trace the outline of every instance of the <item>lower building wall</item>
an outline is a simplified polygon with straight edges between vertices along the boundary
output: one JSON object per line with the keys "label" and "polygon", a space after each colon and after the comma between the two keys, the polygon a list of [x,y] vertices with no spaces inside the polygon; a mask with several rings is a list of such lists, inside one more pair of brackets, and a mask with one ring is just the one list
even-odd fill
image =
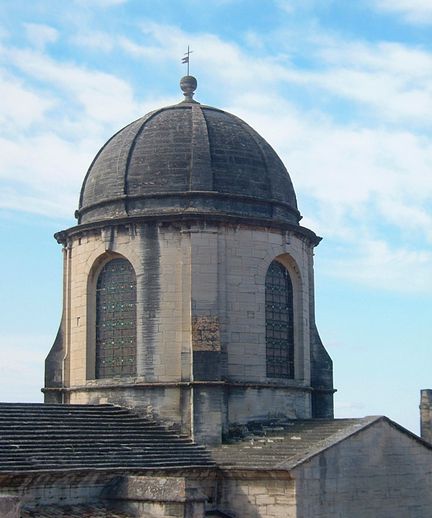
{"label": "lower building wall", "polygon": [[430,518],[432,506],[432,451],[396,428],[387,421],[382,420],[357,434],[331,447],[308,462],[293,470],[296,481],[296,486],[298,513],[297,518],[363,518],[367,517],[380,518]]}
{"label": "lower building wall", "polygon": [[230,387],[228,393],[228,425],[233,424],[244,424],[253,420],[266,420],[272,418],[280,418],[303,419],[311,417],[311,400],[310,393],[307,389],[288,387],[281,388],[263,387]]}
{"label": "lower building wall", "polygon": [[186,387],[170,386],[139,387],[138,385],[128,387],[120,384],[105,388],[101,387],[77,389],[69,393],[67,404],[111,404],[133,409],[137,413],[162,421],[167,427],[172,428],[186,434],[190,434],[190,389]]}
{"label": "lower building wall", "polygon": [[[223,407],[223,391],[220,387],[180,385],[160,386],[155,385],[142,387],[138,385],[128,387],[114,384],[107,388],[96,387],[77,389],[69,393],[67,402],[71,404],[111,404],[133,409],[136,413],[158,420],[169,428],[190,436],[195,442],[205,444],[220,444],[222,435]],[[192,417],[192,407],[195,411]]]}
{"label": "lower building wall", "polygon": [[2,497],[17,497],[22,506],[30,505],[34,506],[55,505],[77,505],[91,502],[98,501],[103,490],[117,475],[103,474],[88,474],[78,473],[65,475],[52,473],[44,474],[0,477],[0,491]]}
{"label": "lower building wall", "polygon": [[84,505],[102,505],[108,509],[125,513],[132,518],[146,518],[156,516],[167,518],[204,518],[206,501],[211,507],[215,504],[217,483],[211,470],[202,476],[189,469],[187,477],[181,476],[177,477],[168,475],[138,476],[116,473],[92,473],[58,474],[54,473],[0,477],[0,518],[19,518],[21,509],[26,510],[32,516],[44,516],[46,506],[69,507]]}
{"label": "lower building wall", "polygon": [[293,480],[251,479],[239,479],[226,478],[221,483],[219,509],[229,514],[239,518],[297,518],[296,507],[295,486]]}
{"label": "lower building wall", "polygon": [[132,409],[139,414],[149,416],[162,422],[168,427],[192,437],[197,442],[203,444],[217,444],[221,442],[223,432],[227,432],[231,425],[244,424],[249,422],[277,418],[302,419],[311,417],[311,394],[309,389],[298,386],[276,387],[254,386],[235,386],[228,384],[224,387],[203,383],[187,385],[175,384],[164,386],[160,384],[139,386],[139,384],[127,386],[121,380],[106,387],[98,386],[98,381],[90,382],[88,387],[76,388],[67,394],[67,404],[112,404]]}
{"label": "lower building wall", "polygon": [[120,503],[114,503],[112,508],[133,518],[204,518],[205,514],[204,506],[203,502],[194,503],[182,502],[124,502]]}
{"label": "lower building wall", "polygon": [[21,504],[20,499],[17,497],[8,495],[4,495],[0,493],[0,517],[5,518],[20,518],[20,514]]}

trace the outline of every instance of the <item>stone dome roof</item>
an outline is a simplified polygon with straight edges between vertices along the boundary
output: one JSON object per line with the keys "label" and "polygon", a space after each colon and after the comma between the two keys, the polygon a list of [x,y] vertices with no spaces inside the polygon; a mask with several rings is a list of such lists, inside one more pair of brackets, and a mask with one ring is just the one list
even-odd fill
{"label": "stone dome roof", "polygon": [[241,119],[222,110],[200,104],[192,99],[194,85],[187,76],[180,82],[186,98],[181,103],[151,112],[120,130],[99,151],[89,169],[82,187],[77,215],[79,224],[137,216],[183,216],[193,214],[227,216],[289,223],[297,225],[300,217],[297,207],[295,193],[289,174],[276,153],[264,139]]}

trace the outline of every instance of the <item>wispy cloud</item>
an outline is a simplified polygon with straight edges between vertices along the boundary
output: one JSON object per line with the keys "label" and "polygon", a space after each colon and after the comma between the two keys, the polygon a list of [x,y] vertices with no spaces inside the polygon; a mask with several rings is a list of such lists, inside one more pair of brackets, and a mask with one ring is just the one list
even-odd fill
{"label": "wispy cloud", "polygon": [[[289,15],[300,9],[313,9],[316,5],[320,5],[320,2],[316,0],[276,0],[276,5],[283,11]],[[328,5],[333,1],[329,0],[325,3]]]}
{"label": "wispy cloud", "polygon": [[317,85],[345,98],[368,105],[381,116],[391,121],[415,121],[430,125],[430,118],[427,114],[432,112],[432,53],[398,43],[380,42],[374,44],[361,42],[343,42],[338,39],[331,41],[327,40],[318,52],[323,59],[326,67],[320,71],[312,73],[309,79]]}
{"label": "wispy cloud", "polygon": [[42,24],[29,23],[25,23],[24,26],[28,39],[33,46],[39,49],[42,49],[48,44],[56,42],[59,36],[59,32],[55,28]]}
{"label": "wispy cloud", "polygon": [[106,8],[113,7],[125,4],[129,1],[127,0],[72,0],[75,1],[73,2],[82,6],[89,7]]}
{"label": "wispy cloud", "polygon": [[65,62],[56,61],[43,54],[29,50],[11,49],[2,53],[24,73],[33,78],[58,88],[72,96],[75,101],[80,103],[89,117],[102,122],[118,122],[128,120],[136,114],[136,107],[131,86],[125,81],[111,74],[95,70],[91,70]]}
{"label": "wispy cloud", "polygon": [[[315,56],[315,62],[306,67],[296,66],[290,61],[281,61],[270,55],[258,58],[231,42],[225,41],[212,34],[188,34],[176,27],[147,21],[141,24],[143,33],[147,39],[146,44],[136,43],[127,38],[120,38],[117,43],[126,52],[132,55],[161,60],[169,59],[182,54],[185,44],[190,43],[201,51],[194,56],[194,66],[203,72],[210,61],[213,65],[212,74],[218,76],[230,90],[243,88],[246,83],[249,91],[265,88],[296,87],[310,94],[319,92],[357,104],[368,111],[363,116],[384,118],[390,122],[410,122],[431,125],[429,113],[432,113],[432,54],[428,51],[390,42],[367,43],[360,41],[346,41],[334,36],[310,36],[311,54]],[[254,35],[254,46],[258,46],[257,35]],[[264,46],[264,39],[258,42]]]}
{"label": "wispy cloud", "polygon": [[[368,242],[355,257],[346,252],[337,274],[348,279],[373,284],[383,271],[388,288],[399,289],[400,278],[411,270],[416,278],[410,286],[421,291],[425,285],[425,259],[430,257],[427,249],[417,253],[415,249],[424,238],[432,239],[431,223],[432,187],[432,144],[429,136],[432,90],[432,55],[426,50],[388,42],[343,41],[334,35],[323,35],[310,39],[315,60],[306,66],[265,53],[265,40],[253,39],[253,45],[262,45],[259,59],[240,46],[211,33],[186,33],[178,27],[145,20],[140,22],[141,34],[137,37],[95,31],[93,37],[86,31],[75,35],[74,44],[89,46],[100,52],[120,51],[149,63],[171,62],[174,56],[182,55],[186,43],[201,50],[194,55],[194,66],[211,96],[223,107],[245,119],[272,143],[290,170],[300,198],[310,203],[306,221],[319,233],[332,237],[348,248],[355,246],[355,235]],[[0,107],[0,120],[8,121],[10,127],[26,124],[23,136],[5,135],[0,141],[0,152],[5,158],[0,166],[0,174],[6,186],[0,199],[1,206],[22,208],[21,195],[27,210],[39,213],[52,213],[53,203],[71,213],[75,207],[74,200],[87,167],[100,145],[118,128],[153,108],[177,101],[149,91],[146,100],[138,99],[133,87],[125,78],[93,68],[80,66],[33,49],[2,47],[0,59],[4,67],[13,70],[0,85],[5,97],[19,102]],[[397,251],[391,247],[376,225],[378,221],[403,237],[409,233],[406,243]],[[345,103],[344,118],[334,106],[341,102]],[[289,102],[291,91],[301,100],[297,103]],[[24,104],[30,107],[27,118],[22,112]],[[204,91],[196,96],[206,101]],[[61,196],[52,196],[62,186]],[[392,254],[399,259],[391,263]]]}
{"label": "wispy cloud", "polygon": [[358,236],[361,246],[352,246],[349,255],[339,259],[333,259],[332,264],[323,265],[328,275],[346,279],[362,285],[381,290],[398,291],[406,293],[429,293],[432,289],[432,278],[431,274],[432,254],[431,250],[412,250],[401,247],[393,247],[386,242],[372,239],[368,240]]}
{"label": "wispy cloud", "polygon": [[428,24],[432,23],[432,3],[428,0],[372,0],[374,6],[378,9],[387,12],[398,14],[402,16],[408,22],[421,25],[422,24]]}
{"label": "wispy cloud", "polygon": [[41,121],[47,116],[47,112],[56,105],[56,101],[53,97],[37,91],[37,88],[30,88],[26,87],[23,81],[0,69],[0,97],[2,101],[0,109],[0,123],[3,128],[3,134],[5,131],[14,132],[21,131]]}
{"label": "wispy cloud", "polygon": [[92,31],[90,32],[80,32],[74,35],[71,39],[72,43],[88,50],[96,50],[106,52],[111,52],[115,46],[115,38],[111,35],[98,31]]}

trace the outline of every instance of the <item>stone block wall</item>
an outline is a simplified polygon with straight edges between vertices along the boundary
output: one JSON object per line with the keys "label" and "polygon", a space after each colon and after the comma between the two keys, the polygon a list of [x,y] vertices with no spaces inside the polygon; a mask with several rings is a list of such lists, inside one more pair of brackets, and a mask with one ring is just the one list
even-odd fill
{"label": "stone block wall", "polygon": [[363,518],[367,516],[375,518],[427,518],[431,517],[432,501],[432,452],[413,438],[401,432],[387,421],[383,419],[360,432],[329,448],[306,463],[293,470],[293,474],[296,480],[296,487],[298,511],[297,518]]}
{"label": "stone block wall", "polygon": [[239,518],[296,518],[296,498],[294,481],[287,479],[276,480],[270,479],[246,479],[226,478],[221,482],[222,486],[221,491],[221,499],[219,507],[222,511]]}
{"label": "stone block wall", "polygon": [[295,349],[295,378],[306,384],[310,383],[309,349],[310,345],[309,324],[309,289],[310,277],[309,258],[312,253],[312,246],[301,237],[280,230],[242,227],[228,227],[221,230],[221,238],[224,242],[226,252],[224,269],[220,276],[221,282],[225,283],[225,324],[222,329],[223,341],[228,344],[227,375],[231,380],[266,381],[265,318],[265,277],[270,263],[277,258],[288,270],[292,280],[294,293]]}
{"label": "stone block wall", "polygon": [[[199,441],[217,442],[230,424],[278,416],[306,418],[311,416],[311,330],[315,331],[313,308],[313,242],[304,235],[295,231],[221,223],[192,222],[188,223],[163,223],[148,222],[86,229],[68,237],[65,248],[64,311],[61,333],[47,361],[47,368],[53,375],[47,386],[58,386],[58,371],[63,370],[66,403],[112,403],[149,410],[157,417],[179,424],[183,432],[194,434]],[[95,293],[98,274],[106,262],[121,255],[133,264],[137,279],[137,376],[121,379],[95,379]],[[265,310],[265,277],[270,263],[276,259],[288,269],[293,283],[294,311],[295,379],[275,379],[266,377]]]}
{"label": "stone block wall", "polygon": [[245,424],[253,418],[255,420],[267,420],[275,418],[309,418],[311,415],[311,410],[309,392],[305,391],[300,385],[297,389],[294,383],[290,386],[285,387],[257,386],[248,386],[244,387],[232,386],[227,391],[228,411],[227,420],[227,427],[231,424]]}
{"label": "stone block wall", "polygon": [[[121,478],[106,488],[103,496],[109,500],[116,508],[138,518],[150,516],[157,516],[169,518],[204,518],[205,506],[208,496],[201,490],[202,481],[192,478],[169,476],[165,477],[149,476],[129,476]],[[214,487],[214,481],[210,482]]]}
{"label": "stone block wall", "polygon": [[216,484],[213,476],[202,478],[191,470],[187,477],[163,475],[156,476],[135,476],[114,474],[54,473],[14,476],[0,480],[1,491],[0,496],[0,518],[20,518],[20,510],[25,509],[36,516],[45,516],[44,511],[45,506],[66,507],[93,505],[102,505],[108,509],[120,511],[136,518],[144,518],[156,516],[171,518],[204,518],[206,501],[216,499]]}
{"label": "stone block wall", "polygon": [[[95,331],[94,327],[95,313],[94,301],[97,276],[104,264],[111,259],[120,255],[130,261],[134,268],[137,279],[137,375],[149,382],[168,382],[182,379],[182,357],[183,333],[190,330],[190,316],[184,312],[183,298],[190,299],[190,288],[188,284],[188,275],[182,269],[182,235],[177,232],[172,233],[161,232],[160,227],[154,223],[139,226],[118,226],[87,233],[80,237],[75,237],[71,242],[69,264],[70,275],[65,288],[67,294],[67,323],[69,327],[66,331],[69,373],[69,386],[84,385],[88,379],[94,379],[94,349]],[[186,323],[182,322],[185,313]]]}
{"label": "stone block wall", "polygon": [[20,514],[21,504],[19,497],[9,495],[5,495],[0,493],[0,517],[5,518],[20,518]]}
{"label": "stone block wall", "polygon": [[432,389],[425,389],[421,390],[420,411],[420,415],[421,437],[430,443],[432,443]]}
{"label": "stone block wall", "polygon": [[[76,505],[99,501],[104,488],[117,476],[112,474],[96,473],[65,473],[59,474],[47,472],[43,474],[28,474],[5,476],[0,477],[1,494],[0,499],[0,510],[11,504],[11,510],[20,506],[71,505]],[[0,517],[5,517],[0,511]]]}

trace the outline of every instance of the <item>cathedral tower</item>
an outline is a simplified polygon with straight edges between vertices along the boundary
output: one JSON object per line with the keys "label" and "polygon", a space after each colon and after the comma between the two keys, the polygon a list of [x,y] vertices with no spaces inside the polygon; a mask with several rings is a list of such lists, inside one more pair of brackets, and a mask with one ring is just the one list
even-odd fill
{"label": "cathedral tower", "polygon": [[139,412],[150,413],[203,443],[217,443],[231,425],[272,418],[333,417],[332,363],[321,342],[315,325],[314,304],[313,250],[320,240],[313,232],[299,225],[300,217],[290,176],[272,147],[247,124],[235,116],[193,100],[197,80],[188,75],[180,81],[185,98],[181,103],[151,112],[117,132],[96,155],[83,182],[75,226],[55,235],[64,253],[64,305],[60,330],[46,361],[45,402],[82,403],[111,403],[135,408]]}

